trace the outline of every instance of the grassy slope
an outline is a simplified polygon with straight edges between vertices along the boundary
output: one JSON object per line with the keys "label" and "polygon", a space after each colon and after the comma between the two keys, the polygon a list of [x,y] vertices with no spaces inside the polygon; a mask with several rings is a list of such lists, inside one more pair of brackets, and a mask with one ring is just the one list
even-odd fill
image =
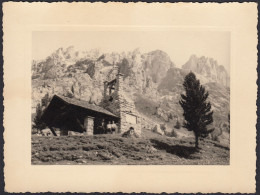
{"label": "grassy slope", "polygon": [[134,164],[155,164],[175,165],[190,164],[208,164],[212,165],[217,164],[229,165],[229,148],[214,142],[208,140],[200,141],[200,145],[202,149],[198,152],[194,152],[194,139],[190,138],[186,138],[181,140],[173,138],[165,137],[160,136],[149,131],[144,131],[145,135],[141,138],[123,138],[119,135],[100,135],[91,137],[77,136],[49,137],[32,137],[32,164]]}

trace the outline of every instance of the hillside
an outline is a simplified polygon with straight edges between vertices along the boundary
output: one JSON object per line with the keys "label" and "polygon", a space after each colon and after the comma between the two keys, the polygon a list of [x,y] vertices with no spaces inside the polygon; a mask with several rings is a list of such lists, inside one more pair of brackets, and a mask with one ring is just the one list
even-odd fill
{"label": "hillside", "polygon": [[66,165],[71,164],[102,164],[107,165],[111,164],[138,165],[186,165],[229,165],[229,147],[210,140],[204,140],[200,141],[201,150],[197,151],[194,150],[194,138],[189,138],[179,139],[160,136],[145,130],[144,129],[142,138],[123,138],[119,135],[101,135],[90,137],[80,136],[44,137],[32,137],[32,164],[62,164]]}
{"label": "hillside", "polygon": [[[170,131],[178,120],[183,122],[182,109],[179,104],[180,94],[184,92],[182,84],[185,76],[190,70],[194,71],[199,79],[209,92],[209,99],[212,105],[214,121],[217,134],[224,130],[229,133],[229,129],[221,127],[228,122],[229,106],[229,76],[223,66],[218,65],[216,61],[212,59],[203,57],[199,58],[192,56],[182,69],[176,67],[172,59],[163,51],[157,50],[146,53],[142,53],[137,49],[130,52],[114,53],[103,53],[98,50],[82,51],[76,51],[72,46],[66,49],[60,48],[44,60],[32,62],[32,113],[34,113],[37,104],[46,93],[50,95],[57,94],[72,97],[90,102],[98,105],[102,100],[103,86],[103,82],[114,77],[116,73],[112,68],[118,66],[120,70],[124,75],[124,91],[127,96],[134,100],[136,108],[146,124],[144,128],[150,128],[156,124],[164,123]],[[225,139],[230,139],[226,135]]]}

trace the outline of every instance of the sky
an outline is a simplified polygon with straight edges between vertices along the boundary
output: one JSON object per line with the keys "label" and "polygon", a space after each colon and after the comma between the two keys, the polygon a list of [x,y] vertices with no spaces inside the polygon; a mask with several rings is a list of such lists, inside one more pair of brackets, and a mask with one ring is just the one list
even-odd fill
{"label": "sky", "polygon": [[158,31],[34,31],[32,35],[32,54],[34,60],[41,60],[45,58],[61,47],[66,48],[73,45],[77,49],[82,50],[99,49],[104,52],[113,52],[132,51],[137,48],[144,53],[159,49],[166,52],[177,67],[180,67],[188,61],[191,55],[204,56],[213,58],[218,61],[218,65],[223,65],[229,73],[230,59],[230,33],[223,31],[171,31],[162,30]]}

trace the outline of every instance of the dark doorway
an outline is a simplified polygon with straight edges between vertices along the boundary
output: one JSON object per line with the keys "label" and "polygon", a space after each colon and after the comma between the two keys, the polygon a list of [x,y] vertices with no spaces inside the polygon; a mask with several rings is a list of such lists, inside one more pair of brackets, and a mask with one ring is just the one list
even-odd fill
{"label": "dark doorway", "polygon": [[107,127],[107,126],[110,121],[111,124],[113,120],[116,123],[118,123],[119,120],[118,119],[114,119],[107,117],[96,117],[94,120],[94,129],[93,134],[105,134],[109,133]]}
{"label": "dark doorway", "polygon": [[105,124],[105,119],[101,117],[96,117],[94,120],[94,129],[93,134],[104,134],[105,132],[106,122]]}

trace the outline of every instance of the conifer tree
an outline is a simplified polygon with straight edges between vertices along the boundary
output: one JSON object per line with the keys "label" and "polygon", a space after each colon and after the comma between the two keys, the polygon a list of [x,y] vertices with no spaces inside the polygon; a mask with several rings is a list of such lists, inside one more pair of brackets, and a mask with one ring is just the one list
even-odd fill
{"label": "conifer tree", "polygon": [[189,131],[193,131],[195,136],[195,148],[198,149],[198,138],[200,137],[204,138],[205,137],[210,133],[214,131],[214,129],[209,129],[206,127],[212,123],[213,123],[213,111],[211,111],[211,104],[207,100],[209,94],[205,90],[205,88],[201,85],[199,80],[197,80],[195,74],[191,72],[185,77],[183,85],[185,89],[186,94],[181,94],[181,98],[180,102],[179,102],[184,111],[183,115],[185,120],[184,125],[184,127],[188,129]]}

